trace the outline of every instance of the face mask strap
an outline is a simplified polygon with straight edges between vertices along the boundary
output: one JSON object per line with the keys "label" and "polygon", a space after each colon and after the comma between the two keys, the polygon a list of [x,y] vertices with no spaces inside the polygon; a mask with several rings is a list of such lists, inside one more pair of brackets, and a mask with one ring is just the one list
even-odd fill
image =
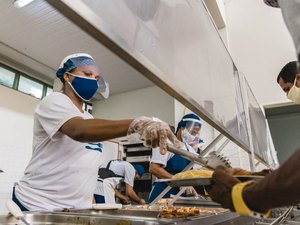
{"label": "face mask strap", "polygon": [[[81,78],[85,79],[96,80],[95,78],[85,77],[81,76],[68,72],[66,72],[66,73],[75,77]],[[97,83],[98,83],[98,82],[97,81]]]}

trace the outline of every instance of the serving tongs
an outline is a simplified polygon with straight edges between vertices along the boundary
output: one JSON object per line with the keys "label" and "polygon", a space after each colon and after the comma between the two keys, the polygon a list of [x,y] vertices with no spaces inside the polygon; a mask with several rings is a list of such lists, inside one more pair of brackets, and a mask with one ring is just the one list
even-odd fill
{"label": "serving tongs", "polygon": [[294,207],[292,207],[294,206],[290,207],[280,216],[272,222],[271,221],[270,225],[278,225],[283,223],[287,220],[289,216],[292,212]]}
{"label": "serving tongs", "polygon": [[207,157],[204,157],[198,154],[189,152],[185,150],[177,148],[174,146],[169,144],[168,147],[168,151],[180,155],[185,158],[192,162],[193,164],[195,163],[207,168],[213,170],[218,166],[222,165],[227,167],[231,167],[231,166],[228,159],[224,156],[216,153],[217,152],[213,152],[209,153]]}

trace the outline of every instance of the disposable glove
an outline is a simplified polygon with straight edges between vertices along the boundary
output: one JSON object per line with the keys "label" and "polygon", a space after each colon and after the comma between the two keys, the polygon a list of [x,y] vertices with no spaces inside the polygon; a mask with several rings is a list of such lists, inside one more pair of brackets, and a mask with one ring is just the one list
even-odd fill
{"label": "disposable glove", "polygon": [[140,204],[144,205],[145,203],[146,205],[146,201],[143,199],[141,199],[139,203]]}
{"label": "disposable glove", "polygon": [[168,124],[156,118],[143,117],[139,117],[134,120],[130,125],[128,131],[128,135],[135,133],[138,133],[144,141],[144,145],[148,147],[154,148],[159,147],[160,151],[161,154],[165,154],[167,151],[167,144],[168,140],[176,147],[180,148],[181,146],[181,142],[177,140],[176,136],[173,133],[170,128]]}
{"label": "disposable glove", "polygon": [[180,187],[180,189],[185,188],[187,188],[185,190],[185,194],[188,196],[198,196],[198,195],[197,191],[192,187],[194,186],[188,186],[186,187]]}

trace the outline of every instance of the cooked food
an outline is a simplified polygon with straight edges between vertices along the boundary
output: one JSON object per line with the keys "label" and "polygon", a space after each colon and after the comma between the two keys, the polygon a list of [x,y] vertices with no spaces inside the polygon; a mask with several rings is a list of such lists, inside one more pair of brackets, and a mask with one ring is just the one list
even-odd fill
{"label": "cooked food", "polygon": [[172,201],[172,198],[166,198],[158,200],[157,204],[162,205],[166,205]]}
{"label": "cooked food", "polygon": [[265,176],[270,173],[272,172],[272,170],[266,169],[263,170],[258,172],[254,172],[248,171],[240,168],[236,168],[234,169],[233,170],[233,175],[252,175],[261,176]]}
{"label": "cooked food", "polygon": [[192,216],[197,216],[203,214],[210,214],[221,213],[226,211],[228,210],[222,209],[213,209],[205,208],[187,207],[162,207],[160,212],[158,215],[159,218],[186,218]]}
{"label": "cooked food", "polygon": [[178,173],[172,177],[174,178],[172,179],[182,179],[199,178],[207,178],[212,176],[213,172],[214,171],[208,170],[199,170],[194,169],[190,170]]}

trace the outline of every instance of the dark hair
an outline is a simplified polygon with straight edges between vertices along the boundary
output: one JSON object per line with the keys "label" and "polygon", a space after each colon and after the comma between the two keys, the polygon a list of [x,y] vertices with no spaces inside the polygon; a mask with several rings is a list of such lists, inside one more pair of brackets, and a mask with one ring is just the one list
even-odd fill
{"label": "dark hair", "polygon": [[290,83],[294,83],[295,78],[297,73],[299,73],[298,62],[299,61],[292,61],[288,63],[281,69],[281,70],[277,78],[277,83],[279,83],[279,79],[282,78],[282,79],[285,83],[290,82]]}

